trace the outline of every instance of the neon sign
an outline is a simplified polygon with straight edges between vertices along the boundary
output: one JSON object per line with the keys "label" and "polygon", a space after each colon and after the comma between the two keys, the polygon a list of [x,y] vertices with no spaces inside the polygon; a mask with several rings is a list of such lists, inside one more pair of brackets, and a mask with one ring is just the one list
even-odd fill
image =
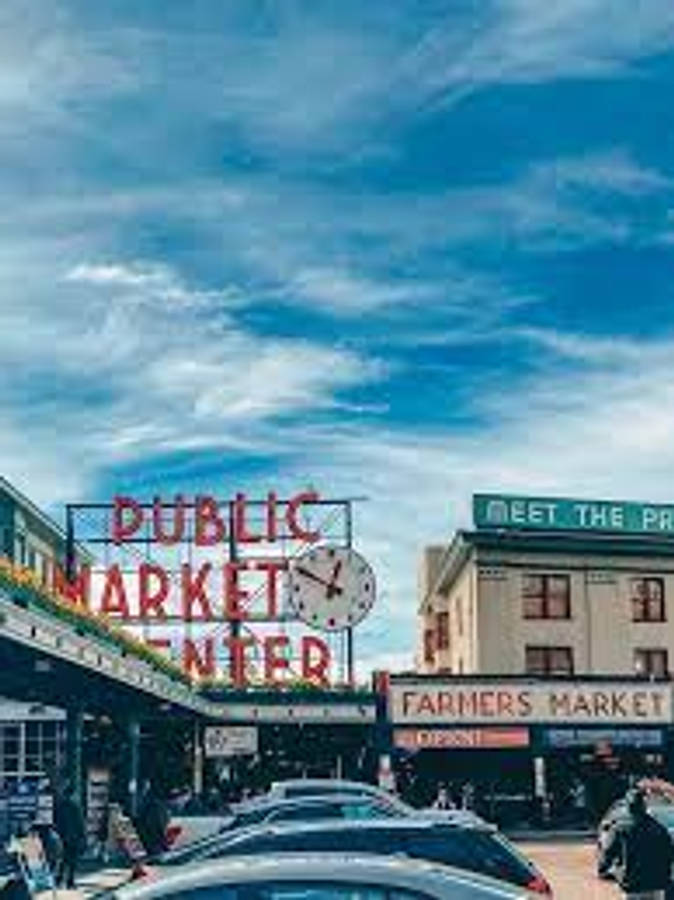
{"label": "neon sign", "polygon": [[86,602],[91,610],[126,626],[143,630],[146,643],[163,653],[179,657],[183,669],[195,678],[208,679],[227,676],[233,685],[285,683],[292,676],[320,685],[329,684],[334,663],[329,642],[314,631],[297,631],[298,619],[286,602],[286,577],[293,558],[307,549],[330,541],[316,515],[324,502],[315,491],[304,491],[282,501],[273,490],[262,500],[249,500],[243,493],[223,502],[210,495],[158,497],[148,504],[128,496],[117,496],[105,508],[105,536],[98,539],[112,558],[102,567],[82,565],[69,584],[60,586],[75,602]]}

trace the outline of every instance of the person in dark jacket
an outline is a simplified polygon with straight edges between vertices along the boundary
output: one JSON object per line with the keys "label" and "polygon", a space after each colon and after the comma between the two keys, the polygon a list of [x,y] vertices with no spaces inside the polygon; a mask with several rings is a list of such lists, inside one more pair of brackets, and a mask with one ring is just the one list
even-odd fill
{"label": "person in dark jacket", "polygon": [[167,808],[154,791],[150,782],[146,782],[141,801],[136,823],[138,835],[148,855],[153,856],[162,852],[167,849],[166,830],[169,820]]}
{"label": "person in dark jacket", "polygon": [[78,859],[84,846],[85,836],[84,820],[76,792],[71,790],[56,802],[54,812],[54,824],[62,845],[62,853],[57,873],[56,879],[58,886],[64,883],[67,888],[72,889],[75,885],[75,877]]}
{"label": "person in dark jacket", "polygon": [[644,794],[638,790],[633,790],[626,795],[628,815],[616,822],[610,832],[599,861],[599,875],[607,875],[614,870],[617,881],[627,897],[633,900],[663,900],[671,880],[674,846],[667,830],[647,812]]}

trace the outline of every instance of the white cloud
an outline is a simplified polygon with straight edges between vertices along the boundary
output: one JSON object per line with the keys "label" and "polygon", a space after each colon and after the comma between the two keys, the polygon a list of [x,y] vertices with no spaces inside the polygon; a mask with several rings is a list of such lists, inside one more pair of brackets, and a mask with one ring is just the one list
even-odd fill
{"label": "white cloud", "polygon": [[561,79],[605,78],[619,75],[639,60],[671,49],[674,45],[674,9],[668,0],[552,0],[542,3],[537,0],[496,0],[482,7],[481,14],[473,19],[464,33],[464,47],[456,53],[456,41],[450,43],[451,55],[442,40],[452,28],[451,19],[432,29],[412,57],[415,76],[424,82],[427,89],[450,102],[456,101],[476,90],[493,84],[541,83]]}

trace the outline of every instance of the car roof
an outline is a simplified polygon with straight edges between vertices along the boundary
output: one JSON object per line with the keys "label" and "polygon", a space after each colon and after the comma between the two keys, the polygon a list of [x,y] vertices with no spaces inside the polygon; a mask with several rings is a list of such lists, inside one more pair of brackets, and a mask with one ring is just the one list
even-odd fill
{"label": "car roof", "polygon": [[[497,900],[501,898],[526,898],[526,890],[476,874],[420,860],[341,853],[300,853],[275,856],[233,858],[223,861],[211,861],[183,867],[178,871],[147,882],[141,882],[118,889],[114,894],[117,900],[150,900],[183,892],[217,885],[257,882],[269,880],[294,882],[302,881],[380,884],[389,888],[422,892],[444,899],[464,897],[471,900]],[[456,894],[463,887],[466,893]]]}
{"label": "car roof", "polygon": [[[452,820],[439,820],[434,818],[410,817],[408,818],[340,819],[330,819],[319,821],[270,822],[238,830],[230,833],[233,840],[236,836],[250,836],[293,833],[351,831],[355,829],[371,831],[388,830],[417,831],[422,833],[441,830],[465,830],[491,833],[492,829],[487,824],[476,818],[464,822]],[[227,836],[222,834],[223,839]]]}
{"label": "car roof", "polygon": [[365,792],[378,794],[387,793],[382,788],[365,782],[361,782],[342,779],[314,778],[316,779],[291,779],[273,782],[271,786],[271,792],[280,792],[287,788],[325,788],[331,791],[337,790],[340,786],[346,789],[358,789]]}
{"label": "car roof", "polygon": [[356,803],[370,800],[385,799],[377,796],[364,795],[360,797],[351,793],[343,794],[334,792],[323,794],[316,794],[304,796],[297,796],[273,795],[267,794],[248,802],[236,805],[235,814],[242,814],[268,808],[280,809],[299,805],[312,804],[323,804],[339,802],[345,802]]}

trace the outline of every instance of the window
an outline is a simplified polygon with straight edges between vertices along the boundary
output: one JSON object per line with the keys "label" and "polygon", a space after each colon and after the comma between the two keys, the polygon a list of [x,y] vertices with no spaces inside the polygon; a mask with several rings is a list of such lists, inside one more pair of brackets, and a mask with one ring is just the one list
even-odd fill
{"label": "window", "polygon": [[341,818],[342,814],[342,810],[340,804],[306,804],[284,809],[278,810],[269,814],[266,821],[281,822],[322,820],[326,819]]}
{"label": "window", "polygon": [[664,582],[663,578],[640,578],[631,580],[631,589],[632,618],[634,622],[664,622],[666,618],[665,613],[665,603]]}
{"label": "window", "polygon": [[557,675],[570,675],[574,673],[572,648],[568,647],[534,646],[526,646],[526,658],[525,663],[526,673],[530,675],[552,676]]}
{"label": "window", "polygon": [[439,612],[436,616],[436,645],[438,650],[446,650],[449,646],[449,616],[448,612]]}
{"label": "window", "polygon": [[537,574],[524,576],[523,587],[523,614],[525,619],[567,619],[571,618],[570,599],[570,579],[568,575]]}
{"label": "window", "polygon": [[435,632],[431,629],[426,629],[424,633],[424,662],[431,664],[434,662],[435,654]]}
{"label": "window", "polygon": [[668,673],[668,653],[666,649],[637,649],[634,653],[634,664],[635,672],[639,675],[646,676],[665,677]]}
{"label": "window", "polygon": [[27,560],[28,558],[28,566],[32,571],[37,572],[37,555],[36,551],[33,547],[29,546]]}
{"label": "window", "polygon": [[421,900],[422,895],[398,888],[392,889],[385,886],[355,883],[350,882],[345,884],[316,882],[294,883],[281,882],[276,884],[270,883],[254,885],[255,900]]}
{"label": "window", "polygon": [[17,533],[15,541],[15,563],[23,566],[26,562],[26,539],[24,534]]}
{"label": "window", "polygon": [[490,876],[499,880],[525,886],[531,883],[535,875],[529,863],[511,846],[497,835],[476,829],[445,828],[429,830],[422,834],[408,836],[407,849],[410,856],[452,866]]}

